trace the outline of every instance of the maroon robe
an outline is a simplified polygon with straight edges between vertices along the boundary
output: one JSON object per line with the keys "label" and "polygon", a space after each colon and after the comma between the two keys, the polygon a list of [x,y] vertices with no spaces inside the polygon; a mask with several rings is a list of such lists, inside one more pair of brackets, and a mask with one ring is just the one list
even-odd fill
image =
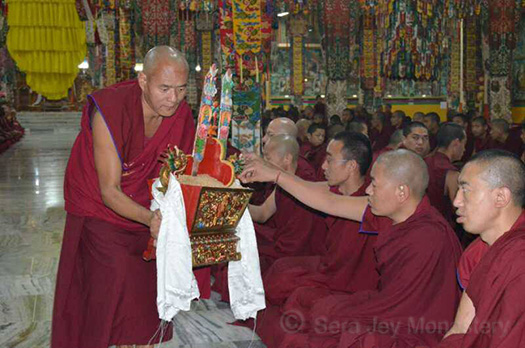
{"label": "maroon robe", "polygon": [[[253,183],[246,185],[255,190],[250,200],[250,204],[257,205],[263,204],[273,191],[275,187],[275,183]],[[308,181],[324,181],[319,179],[315,169],[312,166],[303,156],[299,155],[297,165],[296,175],[302,179]]]}
{"label": "maroon robe", "polygon": [[323,144],[313,148],[313,146],[310,142],[306,142],[301,146],[300,151],[300,155],[304,157],[312,166],[316,172],[316,175],[319,176],[320,171],[322,168],[323,163],[326,157],[327,144]]}
{"label": "maroon robe", "polygon": [[464,290],[467,288],[470,281],[470,278],[473,271],[479,263],[484,255],[488,251],[489,247],[480,237],[473,241],[463,253],[460,260],[457,273],[458,278],[458,282],[462,290]]}
{"label": "maroon robe", "polygon": [[470,125],[466,133],[467,139],[465,147],[465,150],[461,160],[462,163],[466,163],[471,157],[473,153],[475,144],[475,139],[471,131],[470,130]]}
{"label": "maroon robe", "polygon": [[452,226],[455,226],[454,213],[454,209],[449,196],[445,195],[445,190],[446,176],[449,171],[457,171],[457,169],[446,155],[438,151],[431,155],[425,158],[424,159],[428,167],[429,179],[427,194],[430,200],[430,202],[446,219]]}
{"label": "maroon robe", "polygon": [[443,348],[468,348],[525,347],[525,303],[522,298],[525,291],[525,243],[525,213],[522,213],[509,231],[504,234],[488,249],[472,272],[471,278],[466,291],[475,308],[475,316],[466,334],[458,334],[452,335],[443,340],[438,347]]}
{"label": "maroon robe", "polygon": [[508,151],[517,155],[517,156],[521,156],[523,148],[523,143],[519,137],[515,132],[511,132],[504,143],[494,140],[493,140],[492,144],[492,148],[504,150]]}
{"label": "maroon robe", "polygon": [[386,147],[389,143],[391,135],[392,135],[394,130],[392,127],[388,127],[384,125],[380,133],[377,129],[373,128],[371,129],[369,138],[372,144],[372,148],[374,152],[379,151]]}
{"label": "maroon robe", "polygon": [[[312,255],[311,238],[313,234],[326,236],[326,231],[322,216],[317,212],[312,210],[298,201],[280,187],[276,187],[275,200],[277,210],[273,217],[271,224],[259,224],[255,223],[255,228],[260,258],[261,273],[264,274],[274,261],[282,257],[306,255]],[[317,236],[316,240],[322,240],[322,237]]]}
{"label": "maroon robe", "polygon": [[[265,293],[268,302],[274,304],[282,304],[296,288],[303,286],[318,286],[341,291],[356,291],[366,289],[375,288],[377,281],[373,253],[373,244],[376,239],[375,235],[361,234],[359,230],[360,225],[356,222],[350,220],[329,216],[324,219],[328,230],[325,244],[326,248],[324,253],[318,256],[298,257],[291,257],[283,258],[275,262],[264,277]],[[352,196],[365,196],[366,184],[363,184]],[[340,194],[337,189],[331,190]]]}
{"label": "maroon robe", "polygon": [[436,148],[437,144],[437,134],[434,134],[429,131],[429,140],[430,152],[431,152]]}
{"label": "maroon robe", "polygon": [[[276,190],[275,194],[276,212],[268,221],[263,224],[254,223],[260,259],[261,274],[264,274],[274,261],[282,257],[304,255],[316,255],[324,251],[324,245],[326,237],[326,228],[323,215],[305,206],[279,187],[272,184],[272,188]],[[228,277],[226,263],[212,267],[212,273],[215,279],[212,289],[220,294],[222,301],[229,302]],[[299,176],[299,168],[296,168],[296,175]],[[307,171],[302,175],[309,175]]]}
{"label": "maroon robe", "polygon": [[[350,220],[330,216],[325,219],[329,230],[326,241],[326,252],[320,256],[284,258],[276,261],[263,278],[267,303],[267,309],[258,316],[257,329],[258,334],[268,347],[275,347],[283,339],[285,332],[280,324],[282,312],[288,312],[303,311],[317,300],[339,291],[351,293],[358,291],[371,290],[377,287],[378,275],[375,269],[375,263],[373,248],[376,238],[375,234],[360,233],[360,224]],[[364,196],[367,185],[365,184],[351,196]]]}
{"label": "maroon robe", "polygon": [[478,153],[485,150],[490,149],[493,147],[493,142],[489,135],[488,134],[483,138],[475,138],[474,145],[474,153]]}
{"label": "maroon robe", "polygon": [[413,215],[403,222],[392,226],[391,219],[375,217],[367,207],[361,228],[365,231],[380,231],[375,245],[376,265],[380,277],[377,289],[372,291],[362,291],[351,294],[332,295],[317,301],[310,310],[304,313],[294,313],[295,317],[303,319],[298,331],[286,335],[285,339],[279,347],[323,347],[400,348],[424,346],[436,344],[451,326],[459,300],[460,293],[456,281],[455,272],[461,251],[459,243],[451,228],[441,215],[431,205],[426,196],[419,205]]}
{"label": "maroon robe", "polygon": [[[192,150],[194,135],[194,124],[190,109],[186,102],[182,102],[174,115],[163,119],[159,129],[146,145],[140,88],[136,81],[127,81],[96,92],[88,98],[81,120],[81,130],[73,146],[65,175],[64,192],[67,215],[57,280],[52,327],[52,348],[106,348],[112,345],[137,344],[143,345],[159,341],[158,328],[160,323],[156,303],[156,264],[142,260],[142,253],[146,248],[151,235],[148,227],[120,216],[104,205],[102,200],[94,161],[91,119],[97,109],[102,116],[110,132],[122,166],[121,188],[123,192],[140,205],[149,209],[150,202],[147,181],[158,176],[160,165],[157,158],[168,144],[176,145],[188,154]],[[205,287],[201,288],[201,294],[209,293],[209,268],[195,274]],[[164,336],[168,340],[172,335],[170,327]],[[208,284],[202,283],[203,278]]]}

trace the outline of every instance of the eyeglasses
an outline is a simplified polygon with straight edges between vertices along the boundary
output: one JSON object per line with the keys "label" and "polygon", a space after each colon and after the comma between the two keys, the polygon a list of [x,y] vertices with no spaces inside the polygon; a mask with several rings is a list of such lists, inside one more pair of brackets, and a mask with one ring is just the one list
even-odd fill
{"label": "eyeglasses", "polygon": [[329,164],[341,162],[342,163],[349,161],[348,159],[334,159],[330,157],[327,157],[326,159],[326,163]]}

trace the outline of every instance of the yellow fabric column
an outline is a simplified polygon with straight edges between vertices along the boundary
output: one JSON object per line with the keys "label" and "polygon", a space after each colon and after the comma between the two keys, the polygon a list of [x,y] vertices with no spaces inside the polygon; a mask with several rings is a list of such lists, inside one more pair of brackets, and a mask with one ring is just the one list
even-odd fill
{"label": "yellow fabric column", "polygon": [[10,54],[16,62],[19,69],[26,73],[27,84],[36,92],[53,101],[67,96],[68,88],[72,86],[78,71],[78,65],[85,59],[86,49],[86,38],[85,29],[77,14],[75,6],[75,0],[7,0],[9,10],[7,19],[9,27],[7,38],[7,46]]}

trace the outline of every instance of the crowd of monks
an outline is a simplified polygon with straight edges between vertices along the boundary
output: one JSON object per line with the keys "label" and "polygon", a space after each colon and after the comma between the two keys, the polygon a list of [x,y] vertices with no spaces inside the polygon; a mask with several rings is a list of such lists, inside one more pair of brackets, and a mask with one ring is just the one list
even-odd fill
{"label": "crowd of monks", "polygon": [[[483,215],[479,207],[470,209],[465,186],[471,185],[473,168],[486,172],[499,163],[521,178],[502,196],[515,218],[498,233],[517,230],[514,240],[525,238],[522,212],[524,164],[517,158],[522,155],[525,130],[514,128],[502,119],[489,122],[482,117],[469,118],[461,114],[454,115],[444,123],[436,113],[415,113],[411,119],[401,111],[392,112],[388,106],[369,116],[363,108],[344,110],[343,114],[330,117],[314,114],[317,107],[306,109],[300,119],[294,110],[286,114],[280,109],[267,116],[262,155],[247,157],[248,167],[243,174],[244,183],[255,190],[249,209],[254,220],[267,306],[258,316],[256,323],[246,322],[240,325],[253,326],[267,347],[350,347],[354,348],[453,347],[517,347],[525,343],[522,319],[508,307],[517,297],[517,292],[506,299],[501,298],[513,276],[506,274],[497,287],[486,283],[488,274],[495,279],[503,266],[501,261],[482,262],[492,243],[482,236],[494,233],[488,223],[479,230],[466,228],[467,208]],[[227,267],[223,265],[211,269],[215,279],[212,289],[220,293],[224,301],[228,301]],[[512,274],[524,282],[523,266],[520,261]],[[483,291],[499,294],[500,298],[487,298]],[[477,280],[475,289],[468,288],[470,279]],[[508,314],[510,321],[503,322],[502,312]],[[478,264],[486,269],[475,273]],[[490,330],[482,330],[482,325],[490,325]]]}
{"label": "crowd of monks", "polygon": [[16,111],[9,104],[0,101],[0,154],[6,151],[10,147],[21,139],[24,134],[24,129],[16,119]]}

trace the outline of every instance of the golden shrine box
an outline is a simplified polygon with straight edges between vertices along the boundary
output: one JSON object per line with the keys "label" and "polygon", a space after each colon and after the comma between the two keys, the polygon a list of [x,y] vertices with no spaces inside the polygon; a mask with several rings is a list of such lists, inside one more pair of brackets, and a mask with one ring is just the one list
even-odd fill
{"label": "golden shrine box", "polygon": [[[194,159],[187,155],[187,164],[183,175],[179,176],[178,180],[181,186],[185,207],[187,224],[192,250],[192,262],[194,268],[232,261],[237,261],[241,259],[241,254],[236,250],[239,239],[235,234],[235,230],[244,213],[252,194],[253,190],[237,186],[232,186],[235,177],[233,167],[229,162],[221,160],[219,156],[224,150],[218,140],[213,138],[208,138],[206,145],[206,152],[203,160],[200,164],[196,177],[190,176]],[[211,182],[208,185],[202,182]]]}

